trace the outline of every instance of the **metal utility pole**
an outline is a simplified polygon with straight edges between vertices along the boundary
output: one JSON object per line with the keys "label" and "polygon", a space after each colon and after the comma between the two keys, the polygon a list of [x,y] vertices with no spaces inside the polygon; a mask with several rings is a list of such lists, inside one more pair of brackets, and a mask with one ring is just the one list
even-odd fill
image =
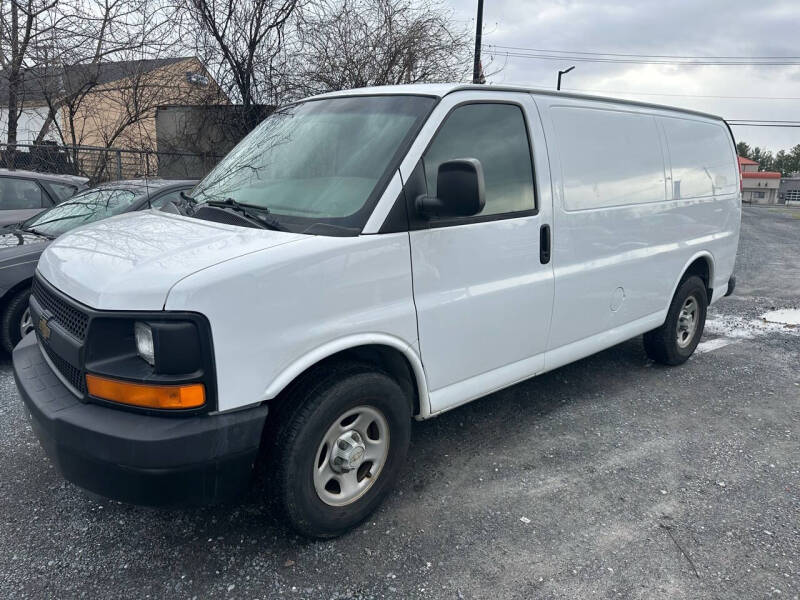
{"label": "metal utility pole", "polygon": [[576,66],[572,66],[565,70],[558,70],[557,90],[560,90],[561,86],[561,83],[562,75],[566,74],[573,70]]}
{"label": "metal utility pole", "polygon": [[478,7],[476,27],[475,46],[473,73],[473,84],[481,83],[481,45],[482,31],[483,9],[484,0],[478,0]]}

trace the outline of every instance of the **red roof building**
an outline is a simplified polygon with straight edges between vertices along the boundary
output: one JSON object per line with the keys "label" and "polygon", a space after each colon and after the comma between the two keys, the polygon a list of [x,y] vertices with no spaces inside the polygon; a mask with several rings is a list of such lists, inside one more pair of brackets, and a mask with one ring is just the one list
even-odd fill
{"label": "red roof building", "polygon": [[753,166],[753,164],[757,168],[759,163],[750,159],[744,157],[738,156],[738,159],[740,167],[745,166],[743,165]]}
{"label": "red roof building", "polygon": [[780,179],[782,175],[780,172],[768,172],[743,172],[742,177],[746,179],[748,178],[759,179]]}
{"label": "red roof building", "polygon": [[781,177],[781,173],[777,172],[759,171],[759,163],[755,161],[739,156],[738,158],[742,179],[742,201],[746,203],[761,204],[776,204],[778,201],[778,189],[780,185]]}

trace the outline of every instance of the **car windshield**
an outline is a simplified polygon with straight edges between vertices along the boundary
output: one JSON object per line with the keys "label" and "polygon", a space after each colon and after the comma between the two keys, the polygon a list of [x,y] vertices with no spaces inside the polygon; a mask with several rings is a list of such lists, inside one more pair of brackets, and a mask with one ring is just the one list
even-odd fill
{"label": "car windshield", "polygon": [[60,235],[76,227],[128,211],[135,204],[139,197],[136,193],[128,189],[99,188],[82,192],[69,200],[33,217],[22,224],[20,229],[31,231],[52,237]]}
{"label": "car windshield", "polygon": [[433,105],[434,99],[418,96],[370,96],[337,98],[303,102],[277,111],[263,122],[230,152],[195,188],[191,195],[199,202],[233,200],[240,203],[265,208],[285,225],[296,224],[299,232],[316,222],[361,228],[372,208],[371,200],[380,182],[401,157],[401,151],[412,138]]}

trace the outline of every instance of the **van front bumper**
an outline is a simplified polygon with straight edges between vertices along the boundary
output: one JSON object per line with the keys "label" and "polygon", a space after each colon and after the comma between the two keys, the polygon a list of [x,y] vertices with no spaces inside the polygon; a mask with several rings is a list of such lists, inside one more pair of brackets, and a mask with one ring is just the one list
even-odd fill
{"label": "van front bumper", "polygon": [[30,415],[33,428],[44,450],[67,480],[94,493],[125,502],[147,505],[209,504],[231,499],[247,489],[250,483],[268,407],[262,406],[228,414],[169,417],[153,416],[82,402],[58,378],[45,360],[34,335],[25,336],[13,353],[13,369],[19,392]]}

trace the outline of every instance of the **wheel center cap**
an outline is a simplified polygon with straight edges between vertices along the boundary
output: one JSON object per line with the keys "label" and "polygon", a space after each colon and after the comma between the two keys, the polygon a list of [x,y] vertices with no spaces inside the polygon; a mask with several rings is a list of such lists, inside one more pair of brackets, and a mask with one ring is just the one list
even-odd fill
{"label": "wheel center cap", "polygon": [[351,471],[359,467],[364,457],[366,451],[366,447],[360,434],[357,431],[351,430],[342,434],[336,441],[333,448],[330,461],[331,467],[335,472],[342,473]]}

